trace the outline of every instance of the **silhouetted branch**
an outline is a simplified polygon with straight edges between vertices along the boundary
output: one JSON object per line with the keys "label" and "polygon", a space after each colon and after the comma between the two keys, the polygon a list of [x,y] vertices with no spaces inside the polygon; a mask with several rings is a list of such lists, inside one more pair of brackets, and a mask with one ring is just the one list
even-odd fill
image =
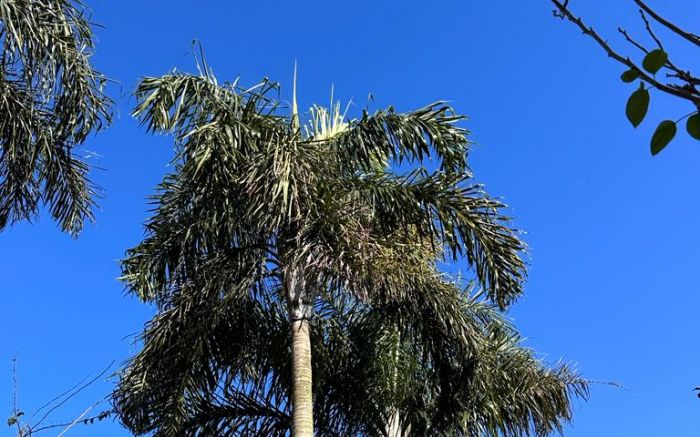
{"label": "silhouetted branch", "polygon": [[663,18],[641,0],[634,0],[635,3],[643,10],[650,15],[653,19],[669,29],[678,35],[696,45],[700,46],[700,36],[687,32],[682,29],[673,23]]}
{"label": "silhouetted branch", "polygon": [[[92,378],[85,378],[69,389],[55,397],[35,411],[26,422],[22,418],[26,414],[18,408],[18,395],[19,391],[16,366],[17,360],[13,358],[13,404],[12,413],[7,422],[8,426],[16,428],[17,437],[31,437],[43,431],[62,428],[58,436],[62,436],[67,431],[76,425],[82,423],[86,425],[103,420],[112,414],[112,410],[105,410],[96,415],[86,416],[99,405],[109,399],[108,395],[87,408],[75,419],[56,424],[44,424],[51,414],[77,395],[106,375],[113,365],[114,361],[102,371]],[[46,410],[39,420],[33,420],[37,415]]]}
{"label": "silhouetted branch", "polygon": [[[625,111],[627,118],[634,127],[639,126],[646,116],[649,107],[650,97],[649,89],[654,88],[664,93],[690,102],[694,107],[692,111],[681,117],[667,118],[658,124],[651,139],[650,146],[651,154],[656,155],[667,146],[676,135],[679,122],[685,120],[685,130],[693,138],[700,141],[700,77],[693,75],[690,71],[675,64],[666,49],[666,44],[657,35],[652,27],[651,18],[671,31],[671,38],[680,37],[700,47],[700,37],[684,30],[662,17],[641,0],[633,0],[639,7],[639,13],[645,29],[655,46],[648,47],[634,38],[623,27],[618,27],[618,31],[628,43],[643,53],[643,59],[639,64],[629,57],[617,51],[590,26],[579,17],[573,14],[569,7],[569,0],[551,0],[556,7],[553,11],[554,16],[574,24],[586,35],[593,39],[610,57],[629,68],[620,77],[623,82],[630,83],[640,80],[638,88],[633,91],[628,98]],[[659,74],[662,70],[669,83],[662,83]]]}
{"label": "silhouetted branch", "polygon": [[[570,21],[574,24],[586,35],[590,37],[613,59],[638,73],[641,80],[663,92],[680,98],[689,101],[698,108],[700,108],[700,91],[696,88],[700,82],[700,78],[695,77],[688,71],[678,67],[669,60],[665,63],[664,67],[672,71],[667,77],[675,78],[684,83],[680,84],[671,83],[667,84],[662,83],[653,75],[649,73],[641,66],[612,48],[610,44],[597,33],[592,26],[587,25],[581,18],[574,15],[570,9],[568,0],[551,0],[556,8],[553,12],[553,16]],[[700,39],[696,36],[682,30],[662,18],[644,3],[639,0],[634,0],[641,8],[640,13],[645,24],[645,28],[657,45],[663,50],[663,45],[651,28],[649,21],[645,16],[645,12],[657,21],[672,30],[677,34],[695,43],[700,45]],[[627,41],[645,53],[649,53],[651,51],[630,37],[624,29],[618,28],[619,32],[624,36]]]}

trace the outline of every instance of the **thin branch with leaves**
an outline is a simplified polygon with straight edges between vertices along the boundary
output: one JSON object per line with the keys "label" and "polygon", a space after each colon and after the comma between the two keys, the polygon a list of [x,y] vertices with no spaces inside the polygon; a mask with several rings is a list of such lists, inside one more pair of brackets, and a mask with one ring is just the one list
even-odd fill
{"label": "thin branch with leaves", "polygon": [[653,23],[660,25],[683,42],[690,42],[695,48],[700,47],[700,37],[683,29],[657,12],[642,0],[633,0],[637,6],[644,29],[652,42],[652,47],[648,47],[632,37],[628,31],[620,27],[618,31],[629,44],[642,53],[641,62],[633,60],[633,56],[624,54],[618,51],[592,27],[588,25],[571,11],[568,0],[551,0],[555,7],[553,12],[554,16],[571,22],[600,46],[608,56],[628,68],[620,77],[627,84],[639,80],[639,87],[629,97],[626,107],[627,118],[634,127],[640,125],[647,113],[650,101],[649,89],[655,89],[663,93],[690,103],[692,110],[678,118],[665,120],[659,123],[651,139],[650,148],[652,155],[656,155],[670,143],[677,133],[677,123],[686,120],[686,131],[692,138],[700,140],[700,77],[676,63],[668,52],[666,46],[653,29]]}

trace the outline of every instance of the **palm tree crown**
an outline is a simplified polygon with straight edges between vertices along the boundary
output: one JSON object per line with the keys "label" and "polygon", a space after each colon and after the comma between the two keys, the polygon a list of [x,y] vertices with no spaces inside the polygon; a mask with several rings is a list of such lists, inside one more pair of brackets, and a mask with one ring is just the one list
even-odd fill
{"label": "palm tree crown", "polygon": [[[219,85],[213,75],[196,76],[176,72],[159,78],[144,78],[136,93],[140,103],[135,112],[152,132],[173,133],[178,148],[174,172],[163,180],[154,202],[157,208],[148,225],[145,240],[130,251],[124,263],[124,277],[132,290],[145,300],[159,299],[177,285],[200,277],[213,284],[238,284],[246,294],[251,284],[227,276],[241,274],[241,268],[223,270],[209,266],[224,255],[255,272],[244,276],[254,282],[279,276],[281,270],[302,266],[316,292],[347,291],[362,297],[371,297],[372,284],[363,283],[361,273],[380,249],[400,243],[400,235],[410,228],[417,237],[447,248],[450,258],[466,257],[490,296],[503,309],[521,294],[525,267],[520,255],[524,247],[500,212],[503,204],[487,196],[480,185],[468,185],[472,175],[467,171],[466,155],[468,144],[465,131],[454,124],[464,117],[454,115],[449,107],[439,102],[409,113],[398,113],[392,108],[352,120],[337,135],[303,135],[304,130],[293,127],[295,115],[280,115],[281,105],[270,95],[278,91],[275,84],[265,81],[249,89],[240,89],[236,83]],[[391,167],[405,163],[420,166],[404,174],[396,174]],[[421,164],[433,158],[440,167],[431,173]]]}

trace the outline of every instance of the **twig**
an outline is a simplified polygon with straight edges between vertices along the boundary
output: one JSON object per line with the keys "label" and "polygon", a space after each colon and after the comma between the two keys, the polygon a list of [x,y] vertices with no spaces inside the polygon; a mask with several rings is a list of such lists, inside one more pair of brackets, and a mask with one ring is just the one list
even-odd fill
{"label": "twig", "polygon": [[17,356],[15,355],[12,360],[13,396],[13,407],[12,414],[15,420],[15,425],[17,428],[18,436],[22,437],[23,433],[18,406],[18,392],[17,363]]}
{"label": "twig", "polygon": [[655,20],[675,33],[680,36],[694,44],[700,46],[700,36],[687,32],[682,29],[674,24],[663,18],[641,0],[634,0],[637,5],[651,16]]}
{"label": "twig", "polygon": [[56,401],[62,398],[73,391],[83,383],[89,376],[83,377],[83,379],[67,390],[58,395],[43,405],[33,412],[28,421],[31,422],[37,414],[38,414],[43,410],[48,407]]}
{"label": "twig", "polygon": [[640,14],[643,21],[645,23],[645,27],[647,31],[652,38],[660,49],[664,50],[664,48],[661,42],[657,37],[653,31],[651,27],[650,23],[642,9],[639,9]]}
{"label": "twig", "polygon": [[37,423],[43,422],[51,413],[64,404],[73,397],[89,386],[100,378],[107,373],[107,371],[113,366],[114,362],[113,360],[108,366],[93,378],[81,386],[76,389],[71,393],[66,396],[58,403],[49,409],[42,417]]}
{"label": "twig", "polygon": [[94,416],[85,418],[81,420],[79,419],[66,423],[46,425],[40,427],[34,428],[30,428],[30,432],[35,434],[46,430],[65,427],[69,426],[75,422],[79,422],[81,421],[84,423],[94,420],[102,420],[112,414],[112,410],[106,410]]}
{"label": "twig", "polygon": [[626,30],[621,27],[618,27],[618,32],[622,34],[628,42],[638,48],[638,49],[646,54],[650,51],[633,39],[626,31]]}
{"label": "twig", "polygon": [[66,427],[57,437],[61,437],[62,436],[70,429],[74,426],[90,411],[102,402],[103,401],[99,401],[89,407],[81,414]]}

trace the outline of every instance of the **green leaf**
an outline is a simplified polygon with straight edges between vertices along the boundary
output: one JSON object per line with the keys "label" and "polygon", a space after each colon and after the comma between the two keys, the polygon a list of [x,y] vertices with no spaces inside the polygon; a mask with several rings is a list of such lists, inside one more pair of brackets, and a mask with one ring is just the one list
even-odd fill
{"label": "green leaf", "polygon": [[16,416],[12,416],[7,419],[7,425],[10,426],[11,426],[17,423],[17,418]]}
{"label": "green leaf", "polygon": [[700,113],[696,113],[692,115],[687,119],[686,129],[690,136],[696,139],[696,140],[700,140]]}
{"label": "green leaf", "polygon": [[644,69],[653,74],[654,74],[660,70],[668,60],[668,56],[665,51],[660,49],[656,49],[648,53],[645,57],[643,61],[643,65]]}
{"label": "green leaf", "polygon": [[653,156],[657,155],[660,152],[667,146],[674,137],[676,135],[677,129],[675,122],[666,119],[659,124],[651,139],[651,152]]}
{"label": "green leaf", "polygon": [[623,82],[630,83],[637,79],[640,75],[640,72],[636,69],[631,69],[626,71],[621,75],[621,79]]}
{"label": "green leaf", "polygon": [[648,90],[644,88],[644,84],[640,84],[640,88],[633,93],[632,93],[627,102],[626,109],[626,116],[635,128],[642,122],[648,110],[650,96]]}

